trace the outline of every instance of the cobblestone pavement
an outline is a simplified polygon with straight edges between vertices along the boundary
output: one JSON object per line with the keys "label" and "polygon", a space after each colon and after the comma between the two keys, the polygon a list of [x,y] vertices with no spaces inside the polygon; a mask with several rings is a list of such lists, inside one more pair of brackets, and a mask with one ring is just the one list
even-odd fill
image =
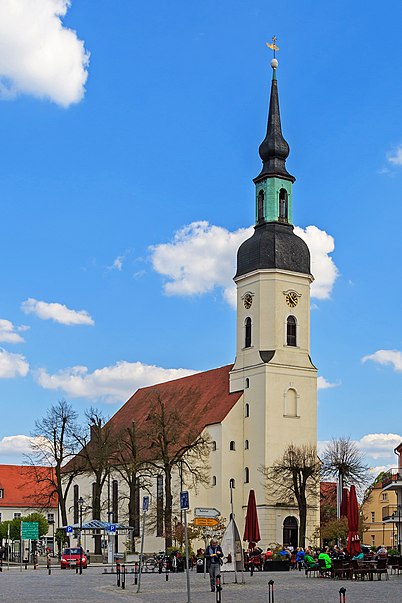
{"label": "cobblestone pavement", "polygon": [[[5,567],[0,575],[0,601],[15,603],[53,603],[68,601],[91,603],[134,601],[138,603],[187,603],[186,574],[171,574],[167,583],[165,575],[151,574],[143,574],[141,580],[141,594],[137,593],[133,574],[127,574],[126,589],[116,588],[116,575],[103,573],[102,567],[91,567],[81,575],[72,570],[63,571],[55,567],[50,577],[45,569],[20,571],[14,567],[8,571]],[[275,592],[275,603],[287,603],[292,600],[301,603],[339,603],[339,588],[346,587],[346,603],[366,603],[370,601],[381,601],[381,603],[402,603],[402,575],[391,575],[389,581],[382,580],[350,582],[312,577],[306,578],[303,572],[256,572],[253,577],[244,574],[245,584],[234,584],[233,574],[226,574],[224,587],[222,593],[222,603],[268,603],[268,580],[274,580]],[[210,592],[208,577],[204,579],[204,575],[190,572],[191,590],[191,603],[215,603],[215,594]]]}

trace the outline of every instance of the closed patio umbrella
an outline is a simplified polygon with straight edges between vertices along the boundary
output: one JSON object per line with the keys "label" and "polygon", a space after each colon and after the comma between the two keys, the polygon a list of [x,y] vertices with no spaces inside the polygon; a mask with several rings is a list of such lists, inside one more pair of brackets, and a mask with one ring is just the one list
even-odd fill
{"label": "closed patio umbrella", "polygon": [[359,535],[358,531],[359,525],[359,507],[356,494],[356,490],[354,484],[350,488],[349,496],[348,513],[348,530],[347,543],[346,550],[350,556],[355,556],[361,552],[361,548]]}
{"label": "closed patio umbrella", "polygon": [[252,543],[257,543],[261,539],[258,520],[256,503],[255,494],[254,490],[250,490],[249,494],[244,535],[243,540]]}

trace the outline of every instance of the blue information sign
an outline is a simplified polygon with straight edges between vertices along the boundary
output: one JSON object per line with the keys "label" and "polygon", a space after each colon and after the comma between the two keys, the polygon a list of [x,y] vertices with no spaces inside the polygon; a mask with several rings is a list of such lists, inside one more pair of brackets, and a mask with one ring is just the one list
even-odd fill
{"label": "blue information sign", "polygon": [[66,529],[66,533],[68,534],[72,534],[73,532],[73,527],[71,526],[67,526]]}
{"label": "blue information sign", "polygon": [[116,532],[116,525],[114,524],[110,524],[109,528],[109,532],[113,534],[117,533]]}
{"label": "blue information sign", "polygon": [[150,497],[148,496],[144,496],[143,499],[142,509],[144,513],[145,512],[148,511],[149,507],[149,503]]}
{"label": "blue information sign", "polygon": [[180,493],[180,509],[183,510],[188,510],[189,508],[189,495],[188,491],[184,491]]}

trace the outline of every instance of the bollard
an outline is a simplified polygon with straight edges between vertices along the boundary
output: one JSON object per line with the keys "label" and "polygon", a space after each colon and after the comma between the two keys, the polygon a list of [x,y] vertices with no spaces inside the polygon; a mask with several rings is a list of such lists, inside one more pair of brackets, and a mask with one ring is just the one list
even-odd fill
{"label": "bollard", "polygon": [[222,600],[221,595],[222,591],[221,580],[221,576],[219,573],[216,577],[215,581],[216,589],[216,603],[221,603]]}
{"label": "bollard", "polygon": [[138,563],[135,563],[134,568],[135,575],[134,580],[134,585],[137,585],[138,583]]}
{"label": "bollard", "polygon": [[47,563],[48,575],[51,575],[51,559],[49,554],[47,557]]}
{"label": "bollard", "polygon": [[271,579],[268,583],[268,603],[274,603],[274,581],[272,580]]}
{"label": "bollard", "polygon": [[117,583],[117,587],[120,587],[120,563],[118,562],[116,562],[116,569]]}
{"label": "bollard", "polygon": [[166,567],[166,583],[169,579],[169,571]]}
{"label": "bollard", "polygon": [[250,565],[250,576],[253,576],[254,570],[254,565],[253,561]]}
{"label": "bollard", "polygon": [[339,591],[339,599],[340,603],[346,603],[346,588],[342,587]]}
{"label": "bollard", "polygon": [[3,559],[0,559],[0,574],[3,570]]}
{"label": "bollard", "polygon": [[76,565],[75,568],[75,573],[78,574],[78,565]]}
{"label": "bollard", "polygon": [[125,588],[126,576],[126,567],[123,563],[122,570],[122,576],[121,587],[124,591]]}

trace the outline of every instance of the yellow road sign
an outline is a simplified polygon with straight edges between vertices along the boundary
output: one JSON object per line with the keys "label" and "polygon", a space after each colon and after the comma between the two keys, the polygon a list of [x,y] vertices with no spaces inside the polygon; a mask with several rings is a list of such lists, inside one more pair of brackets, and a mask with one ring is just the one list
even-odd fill
{"label": "yellow road sign", "polygon": [[211,527],[215,526],[219,524],[219,520],[216,518],[214,518],[196,517],[193,522],[195,526]]}

